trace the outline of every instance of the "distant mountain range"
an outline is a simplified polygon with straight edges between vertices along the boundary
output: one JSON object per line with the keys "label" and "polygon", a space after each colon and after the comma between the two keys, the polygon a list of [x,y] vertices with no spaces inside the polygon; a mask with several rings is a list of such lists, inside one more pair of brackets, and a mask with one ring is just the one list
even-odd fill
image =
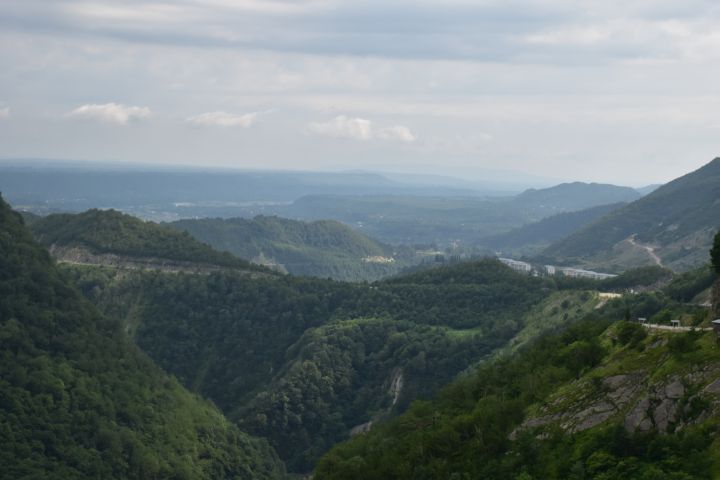
{"label": "distant mountain range", "polygon": [[556,259],[566,263],[620,269],[649,264],[660,264],[676,270],[686,270],[707,262],[713,237],[720,226],[720,157],[705,166],[658,188],[644,197],[601,218],[567,237],[549,246],[543,253],[543,257]]}
{"label": "distant mountain range", "polygon": [[101,164],[79,165],[47,162],[43,164],[0,163],[0,191],[14,205],[31,207],[45,212],[82,211],[92,208],[113,208],[142,213],[147,218],[163,214],[165,219],[199,216],[238,216],[238,209],[253,204],[286,204],[306,195],[317,194],[381,195],[396,194],[419,196],[480,196],[488,193],[474,188],[457,186],[404,183],[375,173],[352,172],[254,171],[184,168],[157,168],[122,166],[109,167]]}
{"label": "distant mountain range", "polygon": [[471,197],[416,197],[401,195],[378,196],[374,195],[311,195],[303,197],[286,206],[255,207],[252,212],[267,213],[306,220],[327,218],[338,220],[353,226],[373,237],[392,244],[432,244],[444,245],[455,243],[466,245],[483,245],[481,238],[509,231],[559,213],[574,211],[596,206],[636,200],[641,196],[636,190],[626,187],[576,182],[539,190],[530,189],[514,197],[489,198]]}
{"label": "distant mountain range", "polygon": [[141,218],[157,221],[171,221],[189,218],[253,218],[258,215],[277,216],[302,220],[333,220],[340,221],[386,243],[473,247],[481,237],[502,233],[555,214],[640,198],[640,194],[631,188],[600,184],[570,183],[544,189],[530,189],[516,196],[475,183],[430,175],[385,175],[365,172],[306,172],[207,170],[160,167],[139,167],[46,163],[12,164],[4,162],[0,164],[0,189],[18,209],[41,213],[78,212],[93,208],[114,208]]}

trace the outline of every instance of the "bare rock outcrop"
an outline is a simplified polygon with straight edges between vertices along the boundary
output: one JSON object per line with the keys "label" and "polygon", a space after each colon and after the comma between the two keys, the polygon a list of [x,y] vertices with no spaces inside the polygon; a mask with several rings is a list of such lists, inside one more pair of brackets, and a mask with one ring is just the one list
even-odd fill
{"label": "bare rock outcrop", "polygon": [[[720,411],[720,365],[711,365],[683,376],[675,375],[660,382],[648,384],[647,373],[637,372],[606,377],[598,386],[598,381],[580,380],[575,387],[580,396],[564,393],[539,409],[538,414],[527,419],[509,436],[513,440],[522,430],[541,429],[549,425],[557,425],[567,432],[574,433],[589,429],[615,418],[620,418],[628,432],[646,432],[654,429],[664,434],[704,420]],[[693,410],[692,403],[698,395],[709,401],[710,406],[701,411]]]}

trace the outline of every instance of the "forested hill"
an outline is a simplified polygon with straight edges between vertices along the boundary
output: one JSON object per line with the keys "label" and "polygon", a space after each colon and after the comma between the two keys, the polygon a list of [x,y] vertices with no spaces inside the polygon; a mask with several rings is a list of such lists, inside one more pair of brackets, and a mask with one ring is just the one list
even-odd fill
{"label": "forested hill", "polygon": [[30,227],[36,238],[50,249],[52,253],[60,259],[78,263],[109,263],[125,261],[149,267],[160,266],[182,268],[190,266],[200,266],[236,268],[266,272],[266,269],[251,264],[226,252],[220,252],[184,233],[152,222],[147,222],[114,210],[101,210],[93,209],[79,214],[55,214],[33,220]]}
{"label": "forested hill", "polygon": [[105,318],[60,276],[47,251],[35,243],[19,216],[0,198],[0,478],[125,479],[131,478],[218,479],[263,479],[284,478],[283,466],[266,442],[249,437],[227,422],[213,406],[191,394],[156,366],[129,341],[119,323]]}
{"label": "forested hill", "polygon": [[[319,462],[314,478],[321,480],[341,480],[357,478],[428,479],[444,478],[503,480],[533,480],[717,479],[720,475],[720,351],[710,324],[712,317],[708,308],[682,302],[707,288],[707,269],[691,276],[683,275],[661,291],[615,298],[583,315],[583,319],[555,332],[540,335],[510,355],[500,357],[448,386],[432,401],[415,402],[406,413],[336,447]],[[653,323],[668,323],[675,317],[699,330],[653,329],[624,319],[646,317]]]}
{"label": "forested hill", "polygon": [[529,189],[514,198],[512,202],[535,208],[550,208],[560,211],[573,211],[603,205],[621,202],[630,202],[640,198],[641,194],[633,188],[606,184],[574,182],[560,184],[553,187],[542,189]]}
{"label": "forested hill", "polygon": [[505,233],[491,236],[481,239],[480,243],[487,246],[505,251],[518,249],[524,247],[542,248],[571,234],[605,215],[626,205],[626,203],[615,203],[607,205],[603,205],[573,212],[562,213],[545,218],[537,222],[528,224]]}
{"label": "forested hill", "polygon": [[[310,473],[319,456],[359,426],[389,418],[404,410],[415,398],[427,398],[465,369],[505,345],[527,326],[539,331],[576,318],[577,312],[589,309],[598,301],[591,292],[559,291],[554,282],[516,273],[493,259],[423,272],[373,284],[338,282],[314,278],[286,276],[253,278],[227,270],[205,275],[182,275],[138,270],[129,272],[105,268],[65,266],[68,273],[87,296],[106,313],[122,320],[141,348],[162,367],[177,376],[187,387],[210,399],[245,430],[268,439],[294,473]],[[549,313],[537,321],[546,308]]]}
{"label": "forested hill", "polygon": [[258,216],[253,219],[234,218],[230,219],[205,219],[181,220],[167,225],[190,234],[194,237],[211,245],[218,250],[226,251],[250,261],[272,265],[293,274],[345,280],[374,280],[396,273],[411,263],[413,254],[410,249],[398,247],[394,249],[378,242],[339,222],[326,220],[305,222],[270,216]]}
{"label": "forested hill", "polygon": [[543,252],[544,257],[583,265],[625,268],[635,265],[660,263],[677,270],[685,270],[706,263],[713,236],[720,225],[720,157],[701,168],[660,187],[642,198],[606,216],[552,245]]}

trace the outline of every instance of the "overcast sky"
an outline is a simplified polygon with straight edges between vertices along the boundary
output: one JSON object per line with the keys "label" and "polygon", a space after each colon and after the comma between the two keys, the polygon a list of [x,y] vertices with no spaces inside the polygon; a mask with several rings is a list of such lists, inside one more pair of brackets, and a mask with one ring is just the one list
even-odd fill
{"label": "overcast sky", "polygon": [[237,167],[339,170],[362,169],[444,174],[479,179],[486,170],[509,170],[559,180],[605,181],[633,186],[666,181],[703,165],[720,153],[720,3],[715,0],[461,0],[309,1],[221,0],[140,1],[4,0],[0,1],[0,156],[187,164]]}

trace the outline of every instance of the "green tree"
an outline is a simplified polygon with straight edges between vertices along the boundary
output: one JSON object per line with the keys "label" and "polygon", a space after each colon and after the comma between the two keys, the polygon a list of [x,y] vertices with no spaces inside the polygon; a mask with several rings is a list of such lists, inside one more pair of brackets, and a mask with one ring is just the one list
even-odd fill
{"label": "green tree", "polygon": [[715,237],[713,247],[711,251],[711,258],[713,267],[716,272],[720,273],[720,231]]}

